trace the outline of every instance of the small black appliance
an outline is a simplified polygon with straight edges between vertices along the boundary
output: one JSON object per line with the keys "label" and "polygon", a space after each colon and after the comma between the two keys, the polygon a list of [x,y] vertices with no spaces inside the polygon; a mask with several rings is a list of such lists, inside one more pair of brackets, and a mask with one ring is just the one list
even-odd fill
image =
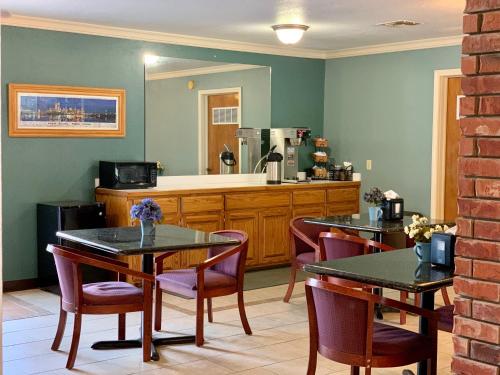
{"label": "small black appliance", "polygon": [[156,187],[157,185],[157,162],[146,162],[134,161],[130,162],[114,161],[99,161],[99,186],[104,188],[117,189],[138,189]]}
{"label": "small black appliance", "polygon": [[[58,279],[54,261],[53,255],[45,250],[48,244],[63,245],[74,247],[78,247],[76,244],[67,242],[62,240],[56,236],[56,232],[66,230],[100,228],[106,227],[106,212],[104,203],[96,202],[64,201],[58,202],[38,203],[37,208],[38,276],[39,285],[42,287],[47,287],[50,292],[58,289],[50,288],[58,284]],[[111,280],[112,275],[107,271],[88,267],[84,267],[83,272],[83,276],[86,282],[91,282],[107,280]]]}
{"label": "small black appliance", "polygon": [[393,199],[384,199],[382,202],[382,212],[383,210],[382,220],[389,220],[387,221],[396,220],[402,220],[404,215],[404,200],[401,198],[395,198]]}
{"label": "small black appliance", "polygon": [[453,268],[454,266],[454,254],[455,242],[456,238],[454,235],[447,233],[433,233],[431,240],[431,263],[435,265],[444,267]]}

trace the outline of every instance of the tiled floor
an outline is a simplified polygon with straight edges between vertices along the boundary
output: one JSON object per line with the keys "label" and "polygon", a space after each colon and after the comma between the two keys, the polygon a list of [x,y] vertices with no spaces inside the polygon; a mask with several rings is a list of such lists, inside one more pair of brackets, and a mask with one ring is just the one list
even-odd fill
{"label": "tiled floor", "polygon": [[8,293],[3,295],[2,306],[2,317],[3,321],[7,321],[39,316],[52,314],[52,313],[38,306],[28,302],[24,299],[18,298]]}
{"label": "tiled floor", "polygon": [[[72,320],[70,316],[60,352],[51,352],[50,347],[57,325],[58,297],[39,290],[33,290],[13,293],[9,295],[51,312],[47,315],[4,322],[3,351],[3,363],[4,375],[18,375],[38,373],[49,374],[111,374],[116,375],[133,374],[152,375],[175,374],[206,375],[217,374],[266,375],[281,374],[285,375],[305,374],[308,356],[308,326],[303,282],[297,283],[291,303],[286,304],[281,301],[286,289],[286,285],[247,291],[245,296],[249,321],[253,331],[252,337],[244,335],[233,296],[214,299],[214,323],[206,323],[205,335],[206,343],[201,349],[194,345],[180,345],[161,348],[161,361],[143,363],[140,349],[97,351],[90,349],[90,344],[96,340],[115,339],[117,320],[116,316],[84,316],[81,340],[74,371],[64,369],[72,330]],[[165,295],[163,311],[164,329],[174,333],[194,333],[194,301]],[[451,334],[439,333],[438,374],[449,374],[452,349]],[[317,375],[329,374],[344,375],[349,373],[348,367],[319,357]],[[133,338],[139,330],[139,314],[127,314],[127,337]],[[373,374],[401,374],[402,369],[376,369]],[[417,318],[409,316],[408,329],[417,330]],[[385,314],[386,320],[398,322],[398,314]],[[399,293],[387,291],[385,295],[396,299]],[[415,366],[408,367],[415,370]]]}

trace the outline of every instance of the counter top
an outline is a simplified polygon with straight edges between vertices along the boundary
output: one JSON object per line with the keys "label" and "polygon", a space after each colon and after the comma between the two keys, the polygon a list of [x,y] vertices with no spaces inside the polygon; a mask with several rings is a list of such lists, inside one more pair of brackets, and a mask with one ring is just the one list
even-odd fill
{"label": "counter top", "polygon": [[280,191],[292,189],[309,189],[315,187],[321,188],[332,187],[345,187],[359,186],[361,181],[330,181],[326,180],[296,183],[284,183],[277,185],[268,185],[265,180],[265,176],[257,175],[240,175],[218,176],[213,175],[211,176],[177,176],[159,177],[158,186],[154,188],[142,189],[123,189],[119,190],[103,188],[97,188],[97,192],[120,196],[138,196],[146,194],[150,196],[163,195],[165,192],[182,194],[183,193],[205,193],[210,192],[214,193],[225,192],[229,189],[237,191]]}

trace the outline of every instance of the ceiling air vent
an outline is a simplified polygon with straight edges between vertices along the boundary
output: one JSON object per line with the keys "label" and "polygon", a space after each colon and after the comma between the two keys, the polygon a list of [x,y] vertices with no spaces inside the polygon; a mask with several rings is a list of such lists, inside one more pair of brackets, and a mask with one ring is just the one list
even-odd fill
{"label": "ceiling air vent", "polygon": [[376,24],[376,26],[396,27],[409,26],[416,26],[422,24],[420,23],[415,21],[407,20],[397,20],[395,21],[390,21]]}

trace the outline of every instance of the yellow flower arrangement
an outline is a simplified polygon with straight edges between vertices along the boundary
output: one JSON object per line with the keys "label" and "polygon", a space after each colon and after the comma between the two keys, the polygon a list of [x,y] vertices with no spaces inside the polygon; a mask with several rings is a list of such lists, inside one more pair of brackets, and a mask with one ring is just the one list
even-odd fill
{"label": "yellow flower arrangement", "polygon": [[409,237],[413,239],[417,242],[427,243],[431,241],[432,234],[436,232],[443,232],[449,229],[448,225],[428,225],[429,220],[426,216],[412,215],[412,224],[405,226],[404,231]]}

